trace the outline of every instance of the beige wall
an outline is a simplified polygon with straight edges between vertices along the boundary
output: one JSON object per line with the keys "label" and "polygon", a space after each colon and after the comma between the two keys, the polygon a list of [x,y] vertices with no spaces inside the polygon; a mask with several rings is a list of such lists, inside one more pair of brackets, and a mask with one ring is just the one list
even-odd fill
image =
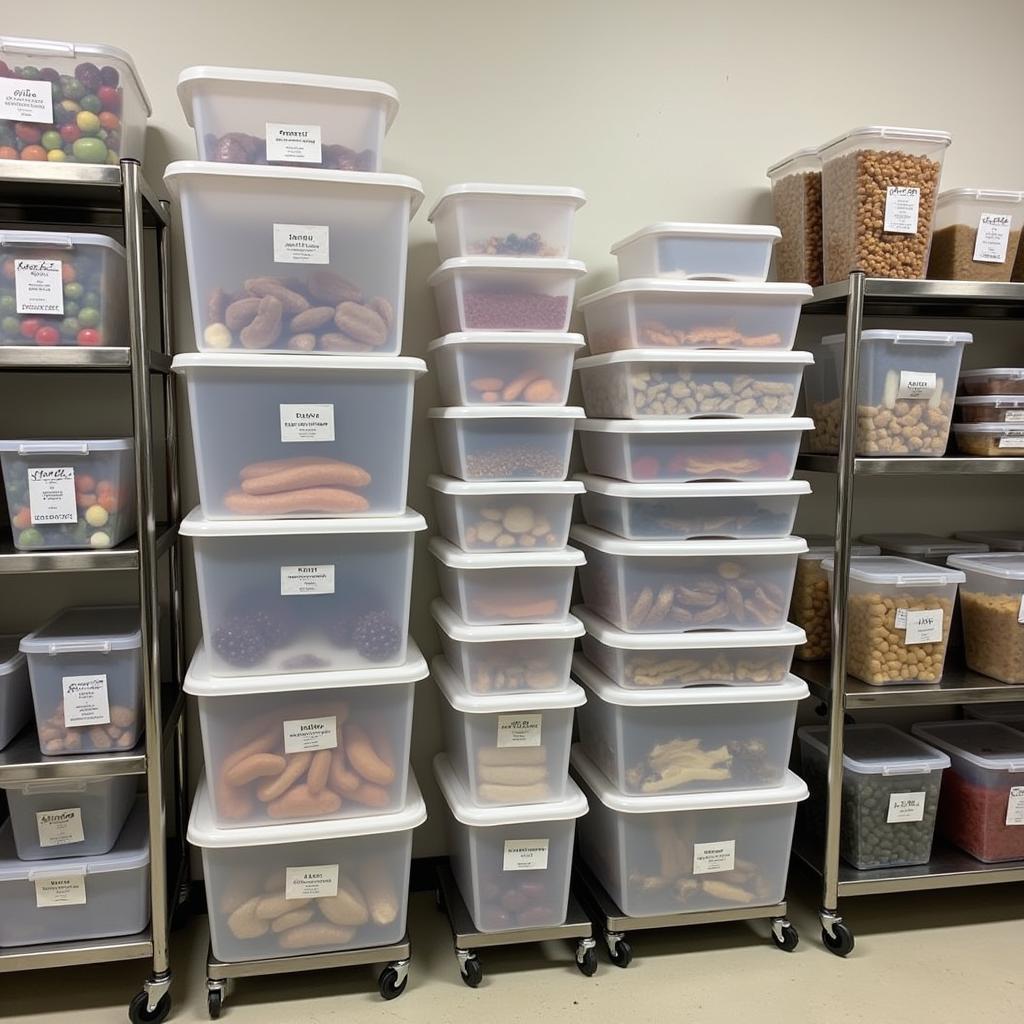
{"label": "beige wall", "polygon": [[[579,216],[575,252],[594,271],[583,287],[589,291],[613,278],[609,244],[642,224],[661,219],[760,221],[770,216],[764,168],[801,145],[818,144],[856,124],[883,123],[947,129],[953,136],[943,176],[945,185],[1024,188],[1024,144],[1019,115],[1020,77],[1010,42],[1024,35],[1024,6],[1015,0],[835,3],[828,0],[735,0],[720,5],[671,0],[616,4],[601,0],[519,0],[503,4],[464,0],[363,3],[249,0],[179,0],[175,3],[47,0],[43,5],[7,5],[0,30],[6,34],[106,41],[132,52],[153,104],[146,173],[158,187],[166,161],[194,156],[193,140],[175,97],[176,76],[183,66],[203,63],[312,71],[383,79],[397,86],[402,106],[385,148],[385,168],[422,179],[429,202],[449,183],[471,180],[572,184],[584,188],[590,200]],[[867,494],[860,528],[955,528],[962,525],[1012,525],[1008,501],[968,503],[933,485],[884,491],[876,485]],[[438,328],[425,278],[437,261],[431,231],[422,212],[413,224],[404,352],[420,356]],[[435,807],[428,762],[439,743],[435,698],[430,684],[422,685],[417,703],[414,762]],[[426,654],[437,651],[426,606],[436,587],[424,544],[419,545],[412,630]],[[415,435],[410,503],[429,513],[424,480],[437,466],[428,427]],[[183,261],[177,275],[178,350],[192,349]],[[821,528],[829,507],[823,479],[801,522],[806,529]],[[443,840],[435,817],[418,837],[418,853],[439,853]],[[429,377],[417,389],[418,426],[437,392]],[[77,397],[84,416],[109,414],[92,392]],[[12,628],[29,624],[8,590],[3,603]],[[187,501],[197,497],[187,439],[183,469]],[[4,431],[19,431],[19,420],[0,407]],[[995,498],[1013,494],[1003,483],[981,485]],[[76,580],[71,596],[89,601],[95,594]],[[191,591],[191,641],[196,639],[195,592]]]}

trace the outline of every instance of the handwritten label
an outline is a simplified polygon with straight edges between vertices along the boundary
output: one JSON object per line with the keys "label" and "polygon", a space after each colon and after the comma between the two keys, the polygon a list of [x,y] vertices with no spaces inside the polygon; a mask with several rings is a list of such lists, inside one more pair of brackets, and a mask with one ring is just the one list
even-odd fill
{"label": "handwritten label", "polygon": [[335,567],[332,563],[327,565],[282,566],[280,570],[281,596],[294,596],[328,594],[335,594]]}
{"label": "handwritten label", "polygon": [[504,841],[503,864],[503,871],[516,871],[547,870],[550,839],[542,839],[508,839]]}
{"label": "handwritten label", "polygon": [[269,163],[280,162],[321,164],[322,160],[321,129],[319,125],[307,125],[272,123],[267,122],[266,127],[266,158]]}
{"label": "handwritten label", "polygon": [[30,467],[27,472],[30,517],[32,525],[45,525],[63,523],[73,524],[78,522],[78,512],[75,489],[74,467]]}
{"label": "handwritten label", "polygon": [[512,713],[514,714],[498,714],[497,738],[496,743],[498,748],[509,747],[540,747],[542,742],[542,714]]}
{"label": "handwritten label", "polygon": [[322,898],[336,896],[338,891],[339,864],[329,864],[299,867],[286,867],[285,899],[289,900]]}
{"label": "handwritten label", "polygon": [[48,81],[31,81],[8,78],[0,78],[0,121],[5,120],[47,124],[54,124],[52,83]]}
{"label": "handwritten label", "polygon": [[890,794],[886,823],[923,822],[926,800],[926,793],[922,792],[894,793]]}
{"label": "handwritten label", "polygon": [[109,724],[110,719],[107,678],[106,674],[68,676],[62,677],[62,686],[64,710],[64,724],[66,728],[72,727]]}
{"label": "handwritten label", "polygon": [[980,216],[976,234],[973,261],[1001,264],[1006,261],[1012,222],[1012,217],[1008,215],[984,213]]}
{"label": "handwritten label", "polygon": [[1012,786],[1009,793],[1005,825],[1009,826],[1024,826],[1024,786]]}
{"label": "handwritten label", "polygon": [[1001,449],[1024,449],[1024,432],[1018,433],[1009,433],[1005,434],[999,438],[998,447]]}
{"label": "handwritten label", "polygon": [[36,812],[37,833],[40,847],[45,848],[81,843],[85,839],[80,807],[69,808]]}
{"label": "handwritten label", "polygon": [[735,870],[735,839],[710,843],[700,843],[694,844],[693,863],[693,874],[698,875],[730,871]]}
{"label": "handwritten label", "polygon": [[282,443],[305,442],[335,442],[335,421],[333,404],[281,404],[280,409],[280,435]]}
{"label": "handwritten label", "polygon": [[917,234],[921,191],[919,187],[887,186],[883,230],[892,233]]}
{"label": "handwritten label", "polygon": [[901,399],[911,399],[930,398],[935,392],[937,385],[937,373],[931,372],[901,370],[899,386],[897,397]]}
{"label": "handwritten label", "polygon": [[16,259],[14,263],[16,312],[20,314],[41,314],[64,315],[64,303],[62,269],[62,261],[54,259]]}
{"label": "handwritten label", "polygon": [[37,908],[46,908],[85,905],[87,901],[85,874],[43,878],[34,880]]}
{"label": "handwritten label", "polygon": [[911,610],[907,609],[906,614],[906,626],[905,645],[912,645],[937,642],[941,642],[943,638],[943,609]]}
{"label": "handwritten label", "polygon": [[327,225],[309,225],[273,224],[273,259],[275,263],[330,264],[329,240],[330,230]]}
{"label": "handwritten label", "polygon": [[315,751],[338,748],[336,715],[317,718],[283,721],[284,750],[287,755],[307,751]]}

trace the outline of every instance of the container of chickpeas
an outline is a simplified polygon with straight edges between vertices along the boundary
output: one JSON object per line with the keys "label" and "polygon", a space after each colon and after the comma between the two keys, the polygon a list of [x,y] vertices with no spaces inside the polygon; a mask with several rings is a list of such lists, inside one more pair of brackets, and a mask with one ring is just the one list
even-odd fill
{"label": "container of chickpeas", "polygon": [[775,249],[775,265],[777,280],[784,282],[802,282],[814,287],[822,285],[822,236],[821,161],[816,148],[804,148],[768,168],[766,172],[771,184],[774,221],[781,231],[781,238]]}
{"label": "container of chickpeas", "polygon": [[[847,669],[850,674],[870,685],[936,683],[941,679],[958,585],[965,581],[965,574],[957,569],[932,566],[926,563],[897,557],[871,556],[851,558],[847,604],[848,641],[847,646]],[[834,584],[834,559],[828,558],[821,563],[828,577],[830,601]]]}

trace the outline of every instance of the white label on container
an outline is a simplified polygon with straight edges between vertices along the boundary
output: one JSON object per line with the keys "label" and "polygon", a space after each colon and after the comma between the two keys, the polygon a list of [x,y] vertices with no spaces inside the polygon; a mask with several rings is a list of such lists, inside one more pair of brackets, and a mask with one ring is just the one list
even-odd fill
{"label": "white label on container", "polygon": [[14,260],[16,312],[20,314],[41,314],[64,315],[64,302],[62,268],[62,261],[57,259],[18,259]]}
{"label": "white label on container", "polygon": [[549,838],[541,839],[508,839],[504,841],[503,866],[503,871],[517,871],[546,870],[548,866]]}
{"label": "white label on container", "polygon": [[1007,812],[1005,824],[1008,826],[1024,826],[1024,786],[1011,786],[1009,793],[1007,808]]}
{"label": "white label on container", "polygon": [[975,242],[973,261],[1000,264],[1006,262],[1009,239],[1012,225],[1012,217],[1008,215],[983,213],[980,217]]}
{"label": "white label on container", "polygon": [[998,447],[1001,449],[1024,449],[1024,433],[1010,433],[999,438]]}
{"label": "white label on container", "polygon": [[337,748],[337,720],[335,715],[316,718],[283,721],[284,750],[286,754],[333,749]]}
{"label": "white label on container", "polygon": [[906,610],[906,633],[904,643],[908,645],[941,642],[943,638],[943,609],[911,610]]}
{"label": "white label on container", "polygon": [[918,792],[894,793],[890,794],[886,823],[923,822],[926,799],[926,794],[923,790]]}
{"label": "white label on container", "polygon": [[513,713],[513,714],[498,714],[497,738],[496,747],[540,747],[542,742],[542,714]]}
{"label": "white label on container", "polygon": [[329,864],[299,867],[286,867],[285,898],[289,900],[322,898],[336,896],[338,891],[339,864]]}
{"label": "white label on container", "polygon": [[329,242],[330,228],[324,225],[273,224],[273,259],[275,263],[330,264]]}
{"label": "white label on container", "polygon": [[1022,594],[1019,608],[1018,613],[1018,622],[1024,625],[1024,594]]}
{"label": "white label on container", "polygon": [[280,434],[282,443],[303,442],[335,442],[335,424],[333,404],[280,404]]}
{"label": "white label on container", "polygon": [[78,522],[78,512],[76,499],[74,467],[30,467],[27,472],[30,517],[32,525],[46,525],[63,523],[74,524]]}
{"label": "white label on container", "polygon": [[321,129],[319,125],[283,124],[267,122],[266,127],[266,158],[269,163],[281,162],[322,164]]}
{"label": "white label on container", "polygon": [[895,613],[894,628],[899,629],[906,629],[907,621],[907,609],[903,608],[897,608]]}
{"label": "white label on container", "polygon": [[935,372],[929,372],[901,370],[897,399],[911,399],[930,398],[935,392],[937,385],[937,376]]}
{"label": "white label on container", "polygon": [[36,812],[37,829],[40,848],[44,848],[67,845],[84,842],[84,832],[80,807]]}
{"label": "white label on container", "polygon": [[85,874],[38,879],[34,881],[36,893],[36,908],[42,908],[61,907],[83,905],[87,903]]}
{"label": "white label on container", "polygon": [[62,685],[64,709],[64,724],[66,728],[81,726],[102,725],[110,723],[107,677],[105,673],[91,675],[67,676],[62,677]]}
{"label": "white label on container", "polygon": [[45,124],[53,124],[53,95],[51,81],[32,81],[9,78],[0,78],[0,120],[18,121]]}
{"label": "white label on container", "polygon": [[888,186],[886,190],[886,200],[884,214],[884,231],[893,233],[916,234],[918,230],[918,220],[921,190],[917,187]]}
{"label": "white label on container", "polygon": [[707,843],[694,843],[693,866],[693,874],[698,875],[730,871],[735,870],[735,840]]}
{"label": "white label on container", "polygon": [[322,565],[282,566],[280,570],[281,596],[295,596],[325,594],[335,594],[335,566],[331,564]]}
{"label": "white label on container", "polygon": [[1004,422],[1024,422],[1024,410],[1007,410],[1004,415]]}

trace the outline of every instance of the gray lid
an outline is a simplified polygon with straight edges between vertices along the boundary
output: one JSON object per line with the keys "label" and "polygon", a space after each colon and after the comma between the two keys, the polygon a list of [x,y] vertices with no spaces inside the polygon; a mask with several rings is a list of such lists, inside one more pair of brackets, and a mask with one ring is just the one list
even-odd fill
{"label": "gray lid", "polygon": [[20,635],[1,635],[0,640],[0,676],[9,675],[20,667],[25,662],[24,655],[19,651]]}
{"label": "gray lid", "polygon": [[[855,773],[890,776],[928,773],[950,767],[950,758],[941,752],[887,724],[861,724],[845,726],[843,745],[843,767]],[[798,730],[798,737],[823,755],[827,755],[828,726],[805,726]]]}

